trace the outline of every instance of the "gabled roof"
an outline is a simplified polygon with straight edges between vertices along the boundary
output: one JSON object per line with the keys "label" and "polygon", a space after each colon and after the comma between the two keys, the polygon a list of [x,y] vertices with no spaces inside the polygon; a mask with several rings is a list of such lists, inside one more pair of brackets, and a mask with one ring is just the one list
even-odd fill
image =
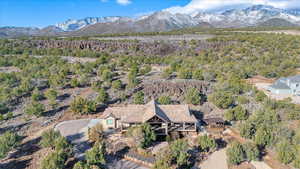
{"label": "gabled roof", "polygon": [[111,114],[113,114],[115,118],[119,119],[123,122],[130,123],[144,123],[156,116],[157,117],[166,122],[180,123],[183,122],[190,123],[194,123],[198,121],[190,111],[188,105],[161,105],[157,104],[153,99],[152,101],[144,105],[130,105],[122,107],[111,107],[106,109],[101,118],[105,118],[109,116]]}
{"label": "gabled roof", "polygon": [[143,122],[146,122],[152,118],[156,116],[162,120],[166,122],[170,122],[170,121],[166,114],[160,109],[155,100],[150,101],[148,104],[144,105],[146,106],[145,112],[143,116]]}
{"label": "gabled roof", "polygon": [[270,85],[271,88],[278,89],[290,89],[290,87],[286,84],[280,81],[276,81],[274,84]]}
{"label": "gabled roof", "polygon": [[293,76],[286,78],[290,80],[290,82],[299,83],[300,83],[300,75],[296,75],[294,76]]}

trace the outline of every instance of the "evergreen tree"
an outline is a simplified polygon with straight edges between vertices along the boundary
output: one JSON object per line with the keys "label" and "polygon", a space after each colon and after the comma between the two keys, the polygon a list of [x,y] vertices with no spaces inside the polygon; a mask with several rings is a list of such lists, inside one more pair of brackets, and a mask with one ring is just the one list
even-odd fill
{"label": "evergreen tree", "polygon": [[185,100],[188,104],[192,104],[197,105],[201,103],[201,97],[199,91],[195,88],[192,88],[188,89],[186,94],[185,96]]}

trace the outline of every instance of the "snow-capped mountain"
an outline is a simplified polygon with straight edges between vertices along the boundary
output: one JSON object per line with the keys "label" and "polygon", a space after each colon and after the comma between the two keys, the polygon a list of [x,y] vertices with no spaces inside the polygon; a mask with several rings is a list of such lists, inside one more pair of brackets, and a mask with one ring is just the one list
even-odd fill
{"label": "snow-capped mountain", "polygon": [[85,27],[89,25],[92,25],[98,23],[104,23],[121,22],[126,22],[131,20],[131,19],[127,17],[113,16],[111,17],[88,17],[83,19],[75,20],[70,19],[62,23],[59,23],[55,25],[57,27],[65,31],[73,31],[78,30]]}
{"label": "snow-capped mountain", "polygon": [[258,24],[269,20],[274,18],[287,20],[289,22],[297,25],[300,24],[300,10],[286,10],[275,8],[271,6],[263,5],[255,5],[244,9],[232,9],[221,12],[209,13],[201,11],[195,11],[188,13],[186,11],[182,11],[182,12],[178,9],[171,8],[156,12],[150,15],[144,16],[139,17],[134,19],[126,17],[100,17],[88,18],[77,20],[68,20],[62,23],[55,25],[59,28],[65,31],[76,31],[91,25],[104,23],[129,22],[134,24],[137,23],[143,23],[152,26],[156,24],[164,22],[168,27],[173,29],[180,28],[196,26],[202,23],[208,23],[216,27],[239,27],[254,26]]}
{"label": "snow-capped mountain", "polygon": [[200,13],[194,17],[198,19],[209,23],[217,27],[237,27],[254,26],[258,24],[274,18],[287,20],[288,21],[295,24],[300,24],[300,10],[286,10],[275,8],[271,6],[261,5],[257,5],[242,9],[233,9],[225,11],[221,13],[208,13],[198,12]]}
{"label": "snow-capped mountain", "polygon": [[0,36],[5,37],[10,37],[10,35],[24,35],[28,34],[30,36],[41,35],[39,36],[48,35],[60,35],[64,36],[71,35],[85,35],[109,33],[140,32],[165,31],[198,26],[201,27],[215,27],[220,28],[258,26],[264,25],[277,26],[300,26],[300,10],[295,9],[291,10],[278,9],[271,6],[261,5],[255,5],[242,9],[231,9],[223,11],[212,12],[194,11],[189,12],[179,10],[182,8],[171,9],[167,9],[136,18],[120,17],[92,17],[76,20],[70,20],[42,29],[36,29],[33,31],[28,31],[29,29],[22,28],[18,29],[14,28],[0,28]]}
{"label": "snow-capped mountain", "polygon": [[[181,28],[196,26],[202,23],[208,23],[215,27],[237,27],[256,26],[257,24],[265,22],[271,19],[283,19],[291,23],[296,25],[300,25],[300,10],[286,10],[275,8],[271,6],[263,5],[256,5],[243,9],[232,9],[221,12],[208,13],[201,11],[195,11],[188,13],[184,11],[180,12],[180,10],[175,10],[172,8],[153,13],[153,14],[136,18],[135,19],[123,17],[111,17],[91,18],[87,18],[80,20],[69,20],[61,24],[55,25],[65,31],[73,31],[85,28],[90,25],[99,24],[122,22],[130,23],[130,26],[135,27],[135,25],[139,25],[139,27],[145,27],[141,24],[147,25],[146,30],[141,31],[162,31]],[[95,30],[95,27],[92,29]]]}

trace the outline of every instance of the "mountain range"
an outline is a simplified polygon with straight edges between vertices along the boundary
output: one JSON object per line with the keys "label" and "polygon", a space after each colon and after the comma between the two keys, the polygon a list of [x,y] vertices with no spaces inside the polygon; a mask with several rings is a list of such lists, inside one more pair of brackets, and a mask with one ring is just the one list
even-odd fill
{"label": "mountain range", "polygon": [[261,5],[255,5],[242,9],[232,9],[220,12],[211,13],[200,11],[193,12],[192,14],[176,13],[169,9],[167,9],[153,13],[149,15],[133,18],[117,16],[109,17],[89,17],[77,20],[70,20],[40,29],[39,28],[9,27],[0,27],[0,37],[36,36],[69,36],[92,35],[97,34],[114,33],[137,32],[167,31],[171,30],[198,26],[199,27],[234,28],[254,26],[300,26],[300,9],[287,10],[275,8],[271,6]]}

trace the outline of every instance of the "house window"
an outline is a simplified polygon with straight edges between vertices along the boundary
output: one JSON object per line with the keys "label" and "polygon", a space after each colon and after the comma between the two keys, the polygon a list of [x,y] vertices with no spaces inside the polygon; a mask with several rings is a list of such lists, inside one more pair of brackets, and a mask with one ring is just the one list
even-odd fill
{"label": "house window", "polygon": [[112,125],[113,123],[113,119],[109,119],[107,120],[106,121],[107,126],[108,125]]}

